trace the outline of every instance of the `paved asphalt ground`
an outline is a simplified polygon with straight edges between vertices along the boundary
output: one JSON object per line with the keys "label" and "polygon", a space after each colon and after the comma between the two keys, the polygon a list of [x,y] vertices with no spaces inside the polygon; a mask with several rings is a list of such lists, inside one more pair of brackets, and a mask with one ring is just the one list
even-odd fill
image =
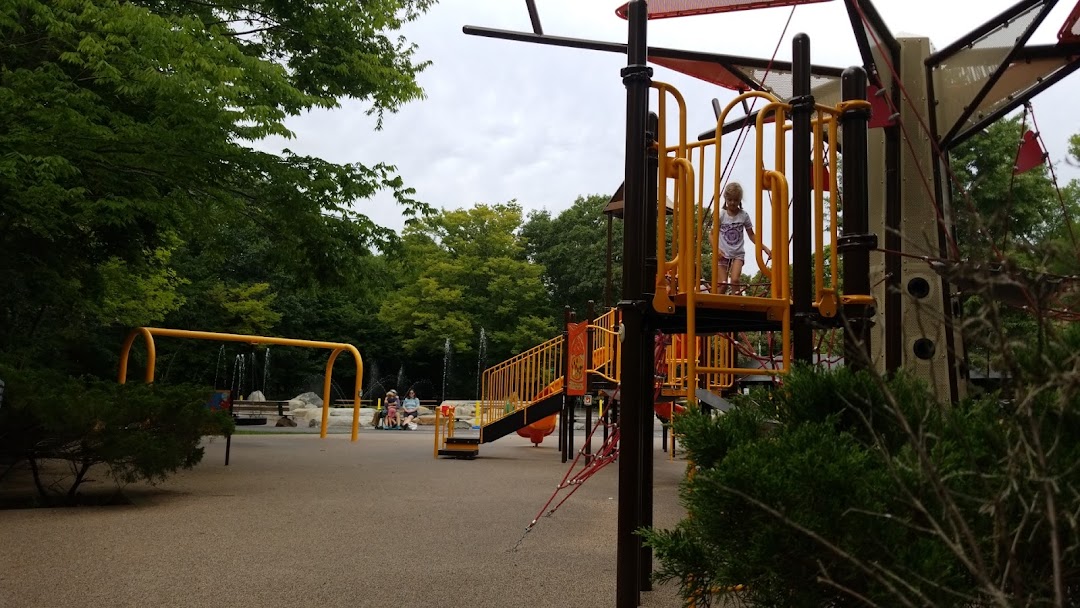
{"label": "paved asphalt ground", "polygon": [[[410,432],[362,430],[358,442],[350,443],[348,434],[335,433],[322,440],[310,433],[241,434],[233,437],[230,467],[224,467],[224,439],[207,442],[204,462],[156,487],[129,487],[132,506],[0,510],[0,607],[426,607],[469,607],[587,608],[614,606],[615,574],[617,463],[592,476],[552,517],[542,519],[514,551],[526,527],[552,493],[570,465],[560,463],[553,436],[537,449],[515,434],[483,447],[477,460],[433,459],[433,433],[424,429]],[[663,528],[673,526],[683,514],[676,491],[686,462],[668,460],[657,439],[655,457],[655,523]],[[643,594],[643,607],[680,606],[674,583]]]}

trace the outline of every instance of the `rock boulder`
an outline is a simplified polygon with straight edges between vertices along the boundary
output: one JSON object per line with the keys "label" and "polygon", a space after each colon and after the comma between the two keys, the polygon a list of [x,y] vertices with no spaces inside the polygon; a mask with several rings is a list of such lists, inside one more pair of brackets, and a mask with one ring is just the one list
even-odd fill
{"label": "rock boulder", "polygon": [[308,407],[322,407],[323,403],[322,397],[313,392],[307,392],[293,398],[290,402],[295,401],[300,401],[308,405]]}

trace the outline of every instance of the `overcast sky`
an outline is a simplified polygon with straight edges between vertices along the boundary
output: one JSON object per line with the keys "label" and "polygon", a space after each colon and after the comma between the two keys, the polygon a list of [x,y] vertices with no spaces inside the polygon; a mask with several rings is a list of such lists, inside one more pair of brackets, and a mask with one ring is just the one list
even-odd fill
{"label": "overcast sky", "polygon": [[[464,24],[531,32],[524,0],[443,0],[402,33],[419,47],[418,55],[434,63],[419,77],[428,97],[386,117],[383,130],[377,132],[364,104],[346,103],[339,109],[310,113],[287,121],[297,138],[263,142],[264,149],[279,150],[284,147],[335,162],[392,163],[421,199],[442,209],[517,200],[527,209],[547,209],[555,213],[569,206],[579,194],[610,194],[622,181],[624,153],[625,91],[618,74],[626,55],[552,47],[463,35]],[[650,21],[649,45],[766,58],[773,54],[791,7]],[[1014,0],[875,0],[875,4],[895,35],[926,35],[939,49],[1013,4]],[[842,1],[834,1],[797,7],[776,58],[790,61],[791,37],[802,31],[810,35],[814,63],[843,67],[861,62]],[[627,23],[614,14],[620,0],[536,0],[545,34],[625,42]],[[1080,86],[1080,75],[1074,74],[1034,99],[1035,111],[1052,160],[1064,166],[1068,136],[1080,131],[1080,117],[1074,109]],[[656,66],[654,77],[679,87],[689,103],[689,131],[695,135],[715,122],[709,100],[715,97],[726,103],[735,93]],[[404,221],[392,197],[384,194],[358,204],[361,210],[382,225],[400,229]],[[1051,44],[1074,3],[1065,0],[1053,10],[1031,42]],[[751,164],[741,161],[733,178],[752,184]],[[1062,167],[1066,177],[1078,176],[1074,170]]]}

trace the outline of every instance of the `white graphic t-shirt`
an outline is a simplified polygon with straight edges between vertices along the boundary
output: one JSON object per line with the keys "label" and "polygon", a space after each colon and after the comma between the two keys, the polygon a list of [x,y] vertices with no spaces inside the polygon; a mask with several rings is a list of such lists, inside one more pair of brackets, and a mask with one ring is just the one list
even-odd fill
{"label": "white graphic t-shirt", "polygon": [[722,257],[729,259],[745,259],[744,244],[744,235],[747,226],[751,226],[750,218],[745,211],[741,210],[734,216],[724,209],[721,214],[719,246]]}

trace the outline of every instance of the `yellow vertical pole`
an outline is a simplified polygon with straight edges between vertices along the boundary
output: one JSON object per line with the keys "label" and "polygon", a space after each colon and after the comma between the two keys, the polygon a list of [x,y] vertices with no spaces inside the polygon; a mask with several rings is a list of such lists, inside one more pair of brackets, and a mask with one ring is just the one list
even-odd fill
{"label": "yellow vertical pole", "polygon": [[[696,300],[699,262],[686,258],[682,266],[688,278],[692,282],[685,292],[687,296],[686,312],[687,326],[684,351],[687,357],[686,395],[688,403],[696,405],[696,394],[695,389],[697,378],[697,353]],[[692,199],[693,185],[692,166],[683,166],[681,162],[679,168],[683,170],[680,176],[686,185],[684,192],[689,191]],[[685,245],[689,245],[689,250],[694,250],[690,236],[689,216],[682,227]],[[680,243],[680,258],[689,252],[682,249],[684,245]],[[684,215],[692,212],[692,207],[688,207],[684,211]],[[680,291],[684,291],[684,286],[680,285]],[[691,174],[685,173],[688,168]]]}
{"label": "yellow vertical pole", "polygon": [[825,288],[824,277],[825,262],[824,257],[824,181],[822,177],[822,170],[824,161],[823,128],[824,115],[819,111],[818,120],[814,122],[812,132],[813,140],[812,144],[813,198],[813,207],[815,255],[814,265],[815,281],[815,289],[814,302],[820,302]]}
{"label": "yellow vertical pole", "polygon": [[475,405],[474,412],[474,426],[480,427],[480,415],[481,401],[477,401]]}
{"label": "yellow vertical pole", "polygon": [[320,438],[325,438],[327,434],[329,417],[332,375],[332,371],[335,360],[340,353],[342,349],[334,349],[331,353],[328,359],[324,376],[322,417],[320,432]]}
{"label": "yellow vertical pole", "polygon": [[831,286],[834,292],[837,291],[839,271],[837,242],[838,234],[838,205],[839,201],[837,151],[838,144],[833,142],[839,142],[838,127],[838,120],[834,117],[829,124],[829,144],[828,164],[830,175],[830,234],[832,275]]}
{"label": "yellow vertical pole", "polygon": [[438,459],[438,453],[440,438],[440,407],[436,405],[435,412],[435,422],[434,427],[435,433],[433,451],[433,458]]}
{"label": "yellow vertical pole", "polygon": [[360,404],[358,398],[354,400],[353,417],[351,432],[351,441],[354,442],[358,439]]}

